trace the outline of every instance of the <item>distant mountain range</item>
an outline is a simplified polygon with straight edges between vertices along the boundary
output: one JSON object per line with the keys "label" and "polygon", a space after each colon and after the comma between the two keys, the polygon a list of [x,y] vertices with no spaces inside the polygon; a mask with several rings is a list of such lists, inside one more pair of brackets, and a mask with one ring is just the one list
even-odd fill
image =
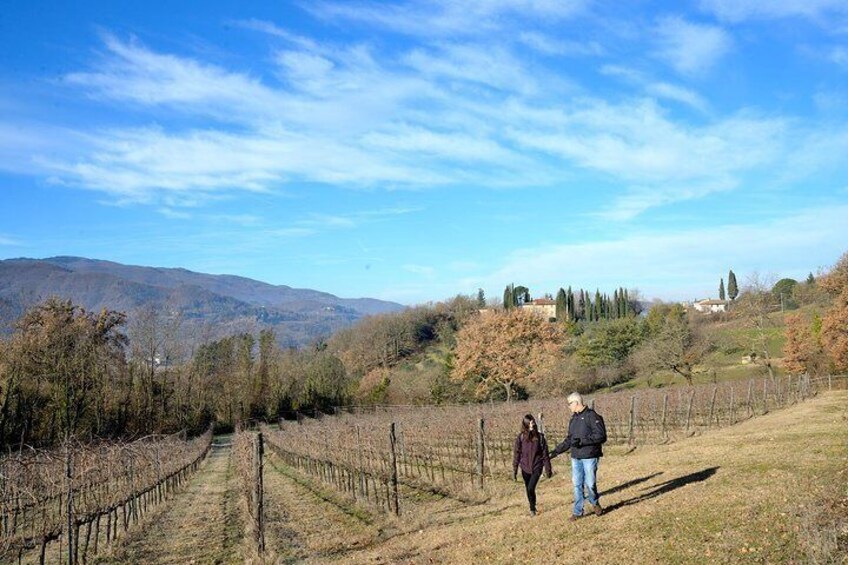
{"label": "distant mountain range", "polygon": [[0,260],[0,333],[10,334],[14,322],[31,306],[51,296],[62,297],[95,312],[103,308],[126,312],[131,321],[135,312],[153,306],[169,316],[179,316],[182,338],[192,344],[245,331],[257,334],[260,329],[273,329],[281,346],[304,346],[350,325],[363,316],[403,310],[404,305],[370,298],[343,299],[324,292],[281,285],[277,286],[238,276],[196,273],[185,269],[135,266],[77,257],[55,257],[44,259],[25,258]]}

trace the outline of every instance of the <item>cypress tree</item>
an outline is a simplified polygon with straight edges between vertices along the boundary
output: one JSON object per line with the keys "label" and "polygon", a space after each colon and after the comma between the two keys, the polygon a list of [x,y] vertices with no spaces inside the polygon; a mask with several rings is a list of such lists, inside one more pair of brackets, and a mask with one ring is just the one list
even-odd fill
{"label": "cypress tree", "polygon": [[504,309],[508,310],[512,308],[515,304],[514,303],[514,299],[513,284],[511,284],[506,286],[503,297],[503,303]]}
{"label": "cypress tree", "polygon": [[557,294],[556,301],[556,305],[555,316],[558,321],[565,321],[567,318],[567,312],[568,308],[567,303],[567,296],[566,291],[562,288],[560,288]]}
{"label": "cypress tree", "polygon": [[567,317],[569,321],[575,319],[574,301],[574,297],[571,286],[569,286],[567,292],[566,302],[567,306]]}
{"label": "cypress tree", "polygon": [[576,311],[576,315],[577,319],[585,319],[586,305],[586,297],[583,289],[581,288],[580,290],[577,308]]}
{"label": "cypress tree", "polygon": [[728,277],[727,294],[731,301],[735,300],[739,292],[736,279],[734,272],[730,269]]}
{"label": "cypress tree", "polygon": [[725,289],[723,279],[722,277],[720,281],[719,292],[719,299],[723,301],[726,300]]}
{"label": "cypress tree", "polygon": [[603,311],[603,298],[600,293],[598,288],[596,290],[595,297],[593,307],[594,305],[594,317],[595,321],[599,321],[601,319]]}

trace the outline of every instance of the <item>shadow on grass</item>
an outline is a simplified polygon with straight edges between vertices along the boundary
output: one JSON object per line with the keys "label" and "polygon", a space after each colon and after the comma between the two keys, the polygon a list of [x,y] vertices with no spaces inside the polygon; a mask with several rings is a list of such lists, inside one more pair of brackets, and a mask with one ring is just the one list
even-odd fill
{"label": "shadow on grass", "polygon": [[632,480],[607,490],[598,494],[601,496],[607,496],[626,489],[649,480],[662,474],[662,472],[657,472],[650,475]]}
{"label": "shadow on grass", "polygon": [[[640,503],[657,497],[689,484],[705,481],[715,474],[719,467],[712,467],[700,471],[669,480],[654,487],[648,492],[639,496],[625,500],[603,509],[605,514],[616,510],[620,508]],[[644,478],[635,480],[641,482],[648,479]],[[627,484],[616,487],[620,490]]]}

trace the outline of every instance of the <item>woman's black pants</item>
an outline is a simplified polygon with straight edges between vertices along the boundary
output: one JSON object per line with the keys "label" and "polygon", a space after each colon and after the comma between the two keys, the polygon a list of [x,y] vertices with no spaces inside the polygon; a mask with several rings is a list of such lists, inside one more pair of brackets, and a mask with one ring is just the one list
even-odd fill
{"label": "woman's black pants", "polygon": [[542,472],[542,468],[534,470],[533,474],[529,474],[521,470],[525,485],[528,501],[532,512],[536,512],[536,487],[540,479]]}

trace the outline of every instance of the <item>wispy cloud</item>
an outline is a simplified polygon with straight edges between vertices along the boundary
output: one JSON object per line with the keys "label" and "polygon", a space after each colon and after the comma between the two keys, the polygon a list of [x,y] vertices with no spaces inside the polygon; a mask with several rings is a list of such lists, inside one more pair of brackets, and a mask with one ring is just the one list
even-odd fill
{"label": "wispy cloud", "polygon": [[840,46],[839,47],[835,47],[830,50],[828,57],[832,62],[841,67],[848,70],[848,48]]}
{"label": "wispy cloud", "polygon": [[[414,189],[455,186],[520,187],[561,186],[578,174],[594,173],[623,187],[610,208],[596,211],[613,219],[627,219],[653,208],[736,188],[750,172],[777,169],[789,152],[802,152],[809,135],[789,120],[747,112],[710,119],[708,102],[693,90],[630,68],[606,64],[601,71],[640,86],[640,94],[612,102],[584,94],[560,74],[538,81],[543,72],[508,44],[440,39],[387,54],[363,44],[323,46],[292,35],[269,22],[250,20],[241,25],[284,39],[291,47],[274,51],[270,71],[275,81],[187,57],[157,52],[137,42],[104,35],[105,51],[88,70],[67,75],[66,83],[90,96],[137,113],[154,124],[158,115],[183,118],[167,126],[109,128],[79,133],[60,151],[38,153],[31,166],[63,183],[105,193],[122,203],[155,203],[173,217],[180,209],[240,191],[281,192],[305,182],[357,188]],[[713,64],[730,43],[719,28],[688,23],[680,18],[664,18],[660,24],[664,55],[683,72],[696,72]],[[546,3],[496,2],[486,5],[486,13],[497,14],[527,6],[537,15],[558,7]],[[706,114],[698,126],[676,118],[662,105],[670,100]],[[402,9],[429,10],[426,5],[410,4]],[[816,147],[827,145],[827,137],[816,136]],[[529,35],[538,46],[545,36]],[[446,3],[438,9],[454,13]]]}
{"label": "wispy cloud", "polygon": [[21,241],[16,238],[4,234],[0,234],[0,246],[17,247],[24,245]]}
{"label": "wispy cloud", "polygon": [[733,43],[729,34],[719,27],[705,24],[696,24],[675,16],[671,16],[660,19],[655,30],[657,37],[657,56],[669,64],[680,73],[688,75],[698,74],[708,70],[717,63],[719,59],[729,52]]}
{"label": "wispy cloud", "polygon": [[432,278],[436,275],[436,271],[433,267],[420,265],[411,264],[407,264],[402,267],[405,271],[427,278]]}
{"label": "wispy cloud", "polygon": [[284,39],[302,48],[313,50],[318,48],[317,43],[309,38],[289,31],[269,21],[253,18],[245,20],[236,20],[234,25],[250,30],[256,31]]}
{"label": "wispy cloud", "polygon": [[735,116],[708,126],[682,126],[669,119],[657,105],[648,101],[614,106],[594,102],[567,114],[549,115],[546,119],[534,111],[527,118],[534,114],[547,123],[546,131],[513,131],[512,135],[518,143],[573,161],[581,167],[601,172],[628,183],[631,188],[615,202],[613,209],[604,213],[615,219],[627,219],[651,207],[701,197],[713,192],[731,189],[746,172],[774,163],[784,153],[783,140],[790,125],[782,120]]}
{"label": "wispy cloud", "polygon": [[[515,252],[502,266],[478,280],[467,280],[469,285],[477,283],[489,289],[500,289],[506,281],[520,280],[538,292],[553,292],[564,284],[595,288],[610,289],[625,284],[638,287],[649,297],[661,295],[667,298],[682,299],[702,297],[714,294],[718,279],[731,268],[741,276],[756,270],[763,272],[782,264],[786,270],[780,276],[801,277],[819,265],[809,265],[809,250],[813,248],[830,250],[834,258],[843,252],[848,230],[843,218],[848,217],[848,206],[840,206],[802,210],[790,216],[760,224],[727,224],[704,229],[635,233],[620,239],[534,248],[534,253]],[[597,257],[606,257],[614,260],[598,262]],[[563,273],[568,273],[568,280],[562,280]],[[621,279],[622,273],[627,273],[626,281]]]}
{"label": "wispy cloud", "polygon": [[518,40],[529,47],[541,53],[548,55],[577,56],[600,56],[604,54],[604,50],[600,43],[593,41],[581,42],[558,39],[542,33],[533,31],[523,31],[518,36]]}
{"label": "wispy cloud", "polygon": [[843,17],[848,16],[848,5],[842,0],[772,0],[768,1],[752,0],[701,0],[701,8],[712,13],[724,20],[736,23],[750,19],[759,19],[804,17],[824,23],[833,17]]}
{"label": "wispy cloud", "polygon": [[589,4],[588,0],[488,0],[458,3],[448,0],[425,1],[421,0],[403,4],[388,2],[318,2],[308,5],[307,9],[319,17],[336,20],[344,20],[372,26],[380,26],[396,32],[423,37],[473,36],[499,30],[507,26],[507,22],[534,20],[557,21],[572,17],[583,12]]}
{"label": "wispy cloud", "polygon": [[692,90],[676,85],[664,82],[654,82],[646,85],[646,91],[660,98],[676,101],[689,106],[701,112],[707,112],[709,107],[705,99]]}
{"label": "wispy cloud", "polygon": [[641,86],[647,94],[662,99],[671,100],[691,107],[701,112],[707,112],[709,108],[708,102],[696,92],[683,86],[655,80],[646,73],[631,68],[608,64],[601,67],[600,71],[603,75],[618,77],[629,83]]}

